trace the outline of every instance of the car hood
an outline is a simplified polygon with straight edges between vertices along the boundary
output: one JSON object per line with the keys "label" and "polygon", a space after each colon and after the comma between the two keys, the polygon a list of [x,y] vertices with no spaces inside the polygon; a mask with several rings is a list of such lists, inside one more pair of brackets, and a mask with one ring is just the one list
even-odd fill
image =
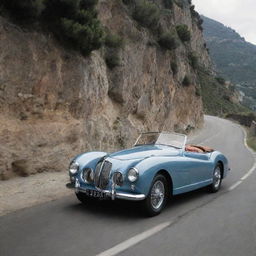
{"label": "car hood", "polygon": [[155,156],[176,156],[180,154],[180,150],[168,146],[156,145],[151,145],[149,146],[137,146],[133,148],[125,150],[124,150],[110,154],[109,157],[112,158],[120,160],[131,160],[142,159]]}

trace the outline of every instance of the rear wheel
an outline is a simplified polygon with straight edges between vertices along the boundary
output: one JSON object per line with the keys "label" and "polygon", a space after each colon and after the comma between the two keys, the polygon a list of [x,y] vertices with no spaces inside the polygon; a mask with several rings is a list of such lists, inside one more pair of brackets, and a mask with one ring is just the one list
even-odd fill
{"label": "rear wheel", "polygon": [[216,193],[220,189],[222,180],[221,169],[221,168],[220,164],[217,164],[214,170],[213,175],[213,182],[209,187],[210,192],[212,193]]}
{"label": "rear wheel", "polygon": [[158,174],[160,175],[156,175],[152,182],[151,187],[149,193],[147,197],[143,202],[143,205],[144,209],[148,216],[155,216],[159,214],[165,206],[168,195],[168,187],[167,180],[164,175]]}

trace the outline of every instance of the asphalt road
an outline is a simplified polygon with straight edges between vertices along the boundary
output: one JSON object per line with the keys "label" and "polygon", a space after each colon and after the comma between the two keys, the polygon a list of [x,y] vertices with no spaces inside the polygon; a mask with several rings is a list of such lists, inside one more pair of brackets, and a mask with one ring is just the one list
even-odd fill
{"label": "asphalt road", "polygon": [[[256,255],[256,170],[254,173],[252,167],[255,161],[255,156],[245,147],[243,130],[237,125],[226,120],[207,116],[204,128],[189,140],[194,143],[201,143],[215,148],[221,151],[228,157],[232,171],[228,177],[223,181],[222,188],[217,194],[209,194],[203,189],[175,197],[169,202],[166,209],[159,216],[152,218],[145,218],[138,209],[137,204],[126,202],[106,202],[99,204],[84,206],[79,203],[74,196],[18,211],[0,218],[0,256],[47,255],[51,256],[66,255],[78,256],[103,255],[110,255],[110,247],[114,256],[116,252],[121,251],[118,255],[126,256],[135,255],[176,255],[180,256],[193,255],[200,255],[209,256],[214,255],[237,256],[246,255],[244,256]],[[155,228],[152,236],[147,235]],[[137,239],[142,241],[136,244]]]}

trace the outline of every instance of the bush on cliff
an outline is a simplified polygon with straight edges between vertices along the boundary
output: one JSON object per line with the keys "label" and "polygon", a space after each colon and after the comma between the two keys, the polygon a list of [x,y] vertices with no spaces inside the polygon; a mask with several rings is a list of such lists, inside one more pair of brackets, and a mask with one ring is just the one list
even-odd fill
{"label": "bush on cliff", "polygon": [[164,7],[168,9],[171,9],[173,6],[173,0],[163,0]]}
{"label": "bush on cliff", "polygon": [[169,50],[173,50],[177,48],[178,46],[178,40],[176,38],[175,34],[170,32],[165,32],[160,36],[159,41],[160,46],[164,48]]}
{"label": "bush on cliff", "polygon": [[189,63],[193,69],[197,69],[198,65],[198,58],[195,52],[189,52],[188,55]]}
{"label": "bush on cliff", "polygon": [[157,27],[160,17],[160,11],[156,4],[153,3],[146,0],[137,0],[135,6],[133,13],[133,18],[141,24],[142,26],[150,28],[154,28]]}
{"label": "bush on cliff", "polygon": [[187,25],[183,24],[179,25],[176,26],[176,30],[178,35],[181,40],[181,41],[185,42],[190,41],[191,37],[191,35]]}
{"label": "bush on cliff", "polygon": [[2,2],[1,4],[5,10],[6,9],[9,12],[16,21],[20,22],[24,22],[33,20],[37,19],[40,15],[44,8],[44,0],[4,0],[0,1]]}
{"label": "bush on cliff", "polygon": [[79,50],[82,54],[87,55],[92,51],[100,48],[103,42],[104,36],[103,29],[97,17],[97,13],[95,6],[99,0],[3,0],[2,6],[8,13],[12,17],[18,22],[30,24],[32,20],[41,24],[49,30],[63,43],[76,50]]}
{"label": "bush on cliff", "polygon": [[82,54],[87,55],[92,51],[100,48],[103,42],[104,36],[103,30],[101,26],[100,22],[97,18],[97,13],[95,9],[96,0],[45,0],[45,9],[42,14],[42,18],[45,23],[48,24],[48,28],[62,41],[66,41],[68,45],[75,49],[80,51]]}

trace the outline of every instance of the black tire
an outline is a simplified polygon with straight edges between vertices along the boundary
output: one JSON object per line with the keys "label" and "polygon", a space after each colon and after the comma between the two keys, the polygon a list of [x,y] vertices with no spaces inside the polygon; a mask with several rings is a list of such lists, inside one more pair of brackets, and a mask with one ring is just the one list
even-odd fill
{"label": "black tire", "polygon": [[221,186],[222,180],[222,168],[220,164],[217,164],[214,169],[213,174],[213,182],[209,187],[209,192],[214,193],[218,192]]}
{"label": "black tire", "polygon": [[[157,215],[161,213],[166,204],[167,199],[169,195],[169,192],[168,185],[166,177],[160,174],[159,174],[154,177],[148,195],[144,201],[143,200],[142,205],[143,209],[147,216],[152,217]],[[159,189],[159,195],[157,195],[154,199],[152,195],[155,189],[156,192],[156,189]],[[163,187],[164,191],[160,191]]]}
{"label": "black tire", "polygon": [[88,196],[84,193],[80,192],[76,192],[78,193],[75,193],[77,198],[81,203],[86,204],[90,203],[95,199]]}

